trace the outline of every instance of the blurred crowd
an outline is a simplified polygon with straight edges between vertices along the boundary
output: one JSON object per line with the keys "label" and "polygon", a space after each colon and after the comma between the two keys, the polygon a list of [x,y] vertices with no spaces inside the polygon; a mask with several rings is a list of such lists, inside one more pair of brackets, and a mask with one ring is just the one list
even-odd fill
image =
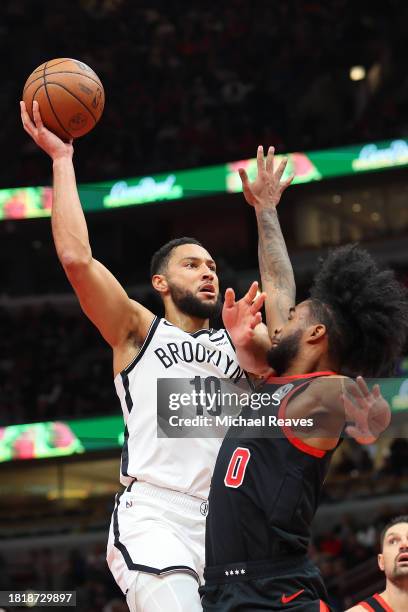
{"label": "blurred crowd", "polygon": [[[106,90],[106,108],[101,124],[77,146],[78,176],[81,181],[101,180],[252,157],[257,144],[275,144],[281,151],[318,149],[355,142],[407,136],[408,77],[404,65],[408,3],[398,0],[376,3],[335,0],[329,3],[288,1],[252,3],[245,0],[222,0],[216,4],[125,0],[61,0],[51,5],[43,0],[4,0],[0,6],[0,49],[8,64],[0,86],[0,109],[4,118],[0,139],[2,151],[8,150],[7,163],[0,165],[0,186],[49,183],[50,163],[30,141],[20,125],[18,104],[24,82],[33,69],[44,61],[59,57],[73,57],[89,64],[99,75]],[[350,80],[349,69],[357,64],[366,69],[364,80]]]}
{"label": "blurred crowd", "polygon": [[99,544],[87,549],[68,549],[50,546],[27,550],[20,550],[17,564],[5,554],[0,556],[0,567],[1,571],[0,584],[1,588],[6,589],[12,585],[14,590],[40,589],[45,590],[76,591],[77,612],[128,612],[124,597],[114,580],[106,564],[105,544]]}
{"label": "blurred crowd", "polygon": [[84,315],[78,313],[70,314],[49,306],[38,309],[25,308],[19,312],[0,309],[0,425],[93,416],[109,413],[113,414],[121,408],[114,390],[110,349]]}

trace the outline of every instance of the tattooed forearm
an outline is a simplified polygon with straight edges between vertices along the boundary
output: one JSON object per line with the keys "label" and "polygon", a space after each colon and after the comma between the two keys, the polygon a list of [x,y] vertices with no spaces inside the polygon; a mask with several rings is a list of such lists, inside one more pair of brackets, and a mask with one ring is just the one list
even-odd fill
{"label": "tattooed forearm", "polygon": [[278,318],[286,320],[288,309],[295,304],[296,289],[293,271],[278,219],[276,208],[262,209],[257,211],[258,234],[259,238],[258,254],[263,290],[267,291],[270,307],[275,309],[273,325]]}

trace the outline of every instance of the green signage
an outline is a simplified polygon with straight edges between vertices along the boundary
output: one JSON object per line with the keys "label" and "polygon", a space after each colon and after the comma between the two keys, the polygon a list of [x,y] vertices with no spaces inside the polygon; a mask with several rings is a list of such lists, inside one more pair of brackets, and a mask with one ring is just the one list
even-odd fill
{"label": "green signage", "polygon": [[103,183],[108,192],[103,197],[103,207],[108,208],[141,204],[169,200],[178,200],[184,198],[197,197],[226,191],[225,184],[226,173],[225,165],[202,168],[152,176],[118,181],[114,183]]}
{"label": "green signage", "polygon": [[[107,182],[79,185],[78,189],[84,211],[98,211],[127,206],[132,206],[163,201],[174,201],[219,193],[232,193],[241,191],[241,183],[237,170],[241,167],[245,168],[250,178],[256,176],[256,159],[253,158],[216,166],[171,172],[163,174],[118,180],[113,182]],[[295,172],[294,184],[306,183],[335,177],[408,166],[408,140],[397,139],[389,141],[378,142],[319,151],[289,153],[285,176]],[[52,192],[50,187],[0,189],[0,219],[18,219],[51,216]],[[279,162],[283,156],[278,154],[275,161]]]}
{"label": "green signage", "polygon": [[[50,422],[22,424],[0,428],[0,463],[15,460],[56,457],[109,449],[119,449],[124,443],[124,424],[122,414],[112,416]],[[371,389],[375,381],[379,383],[383,396],[387,399],[392,409],[393,417],[389,435],[408,436],[408,423],[407,416],[408,406],[408,377],[366,380]]]}
{"label": "green signage", "polygon": [[120,447],[123,443],[123,432],[124,428],[122,415],[115,416],[50,422],[22,424],[0,428],[0,462],[23,459],[46,458],[71,455],[90,451],[101,450]]}

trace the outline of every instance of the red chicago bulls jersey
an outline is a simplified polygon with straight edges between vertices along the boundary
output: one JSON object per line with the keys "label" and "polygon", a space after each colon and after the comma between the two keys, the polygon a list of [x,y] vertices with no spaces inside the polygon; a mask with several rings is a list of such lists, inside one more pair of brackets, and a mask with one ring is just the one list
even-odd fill
{"label": "red chicago bulls jersey", "polygon": [[[306,554],[310,537],[310,526],[316,510],[333,451],[322,451],[310,446],[290,433],[286,427],[282,427],[278,437],[250,437],[251,431],[246,432],[230,430],[223,442],[217,458],[211,486],[206,531],[206,566],[210,567],[244,561],[249,562],[271,559],[281,554]],[[331,372],[320,372],[307,375],[272,378],[262,390],[279,399],[275,406],[269,406],[256,412],[258,417],[275,413],[277,417],[284,417],[286,407],[292,399],[306,390],[311,382],[317,377],[331,375]]]}
{"label": "red chicago bulls jersey", "polygon": [[385,601],[380,594],[377,593],[372,596],[367,598],[366,600],[362,601],[356,604],[362,606],[366,610],[370,612],[393,612],[393,610]]}

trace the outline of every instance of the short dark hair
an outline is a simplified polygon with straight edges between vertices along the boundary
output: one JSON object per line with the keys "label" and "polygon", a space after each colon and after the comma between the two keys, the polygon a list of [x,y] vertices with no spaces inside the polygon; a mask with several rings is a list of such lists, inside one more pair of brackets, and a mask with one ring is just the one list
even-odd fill
{"label": "short dark hair", "polygon": [[381,533],[380,538],[380,546],[381,552],[383,549],[384,541],[386,533],[391,527],[397,524],[402,523],[407,523],[408,525],[408,515],[401,515],[392,519],[386,524]]}
{"label": "short dark hair", "polygon": [[195,244],[202,247],[203,246],[197,239],[190,237],[180,237],[172,240],[168,242],[161,247],[154,253],[152,257],[150,266],[151,276],[162,273],[165,269],[168,263],[171,254],[174,249],[179,246],[186,244]]}
{"label": "short dark hair", "polygon": [[313,319],[326,325],[329,341],[329,355],[341,373],[353,376],[388,376],[393,374],[407,342],[408,334],[408,292],[396,279],[392,270],[380,270],[373,258],[367,251],[355,245],[347,245],[333,250],[322,263],[316,275],[310,292],[311,298],[309,305]]}

